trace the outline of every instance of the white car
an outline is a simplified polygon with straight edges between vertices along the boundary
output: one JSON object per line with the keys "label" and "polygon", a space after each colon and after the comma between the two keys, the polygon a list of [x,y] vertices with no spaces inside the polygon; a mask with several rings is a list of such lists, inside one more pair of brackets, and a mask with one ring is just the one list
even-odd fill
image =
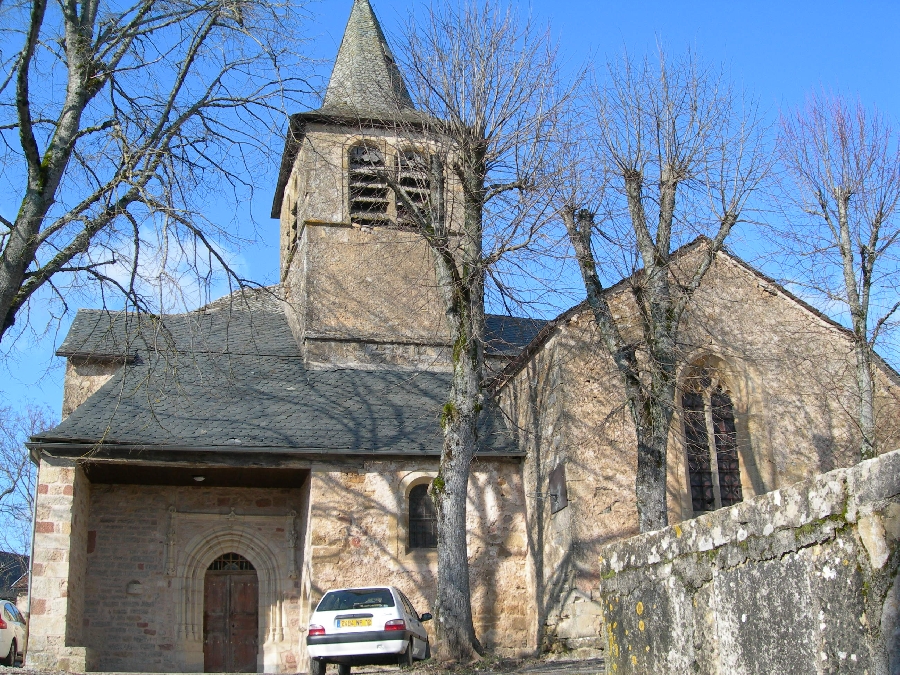
{"label": "white car", "polygon": [[326,663],[334,663],[339,665],[339,675],[349,675],[352,665],[383,665],[387,664],[412,665],[413,661],[430,658],[430,647],[427,633],[422,623],[432,619],[431,614],[419,615],[404,594],[393,586],[333,590],[326,593],[311,616],[307,638],[308,652],[311,660],[310,675],[324,675]]}
{"label": "white car", "polygon": [[26,644],[26,623],[24,618],[12,602],[0,601],[0,665],[13,667],[20,658],[24,661],[24,652]]}

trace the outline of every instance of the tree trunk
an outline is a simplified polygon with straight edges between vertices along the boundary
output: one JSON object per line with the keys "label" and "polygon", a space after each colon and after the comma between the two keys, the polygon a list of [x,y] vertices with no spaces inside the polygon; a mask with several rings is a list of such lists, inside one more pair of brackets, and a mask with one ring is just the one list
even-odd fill
{"label": "tree trunk", "polygon": [[[657,329],[652,340],[656,347],[652,351],[653,365],[649,392],[640,375],[640,369],[634,346],[626,344],[616,324],[596,270],[596,264],[591,247],[593,216],[588,212],[568,208],[563,210],[562,216],[575,252],[587,293],[587,299],[603,342],[623,379],[626,397],[635,427],[637,441],[636,502],[640,532],[659,530],[668,524],[666,499],[667,447],[675,394],[675,339],[665,332]],[[656,309],[654,314],[665,315],[667,311]],[[668,289],[659,293],[668,298]]]}
{"label": "tree trunk", "polygon": [[873,459],[877,454],[875,443],[874,385],[872,373],[871,354],[869,345],[864,340],[861,344],[857,338],[856,354],[857,368],[857,378],[859,390],[859,423],[862,439],[861,454],[862,460]]}
{"label": "tree trunk", "polygon": [[667,448],[675,395],[674,372],[658,367],[651,374],[651,387],[648,393],[645,389],[639,400],[629,399],[629,406],[639,413],[634,415],[637,437],[637,469],[635,481],[638,518],[640,532],[659,530],[668,525],[668,517],[666,496],[667,468]]}
{"label": "tree trunk", "polygon": [[468,348],[458,349],[459,345],[469,341],[465,335],[458,337],[454,351],[453,382],[449,400],[445,406],[442,417],[444,440],[439,476],[434,480],[432,490],[437,512],[438,538],[438,583],[435,609],[438,638],[438,657],[443,660],[467,662],[476,659],[482,650],[475,633],[471,607],[466,522],[469,473],[476,446],[476,428],[481,394],[480,379],[476,373]]}
{"label": "tree trunk", "polygon": [[435,608],[438,658],[444,661],[472,662],[484,652],[475,633],[471,607],[466,520],[469,473],[476,452],[478,416],[483,406],[484,357],[483,346],[484,324],[484,274],[482,270],[482,207],[480,198],[483,179],[469,183],[465,204],[465,218],[460,251],[454,252],[450,224],[444,203],[442,162],[436,157],[432,161],[432,222],[436,222],[437,237],[432,239],[438,287],[444,301],[450,336],[453,342],[451,389],[441,417],[444,438],[439,473],[432,485],[432,497],[436,506],[438,534],[438,578]]}

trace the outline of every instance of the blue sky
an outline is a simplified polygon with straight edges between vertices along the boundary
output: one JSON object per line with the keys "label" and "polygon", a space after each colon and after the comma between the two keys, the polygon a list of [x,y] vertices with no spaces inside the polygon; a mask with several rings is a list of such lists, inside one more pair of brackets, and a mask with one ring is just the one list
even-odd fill
{"label": "blue sky", "polygon": [[[800,104],[808,93],[819,88],[859,97],[864,103],[875,105],[894,120],[900,119],[900,90],[896,71],[900,62],[900,2],[820,0],[738,0],[711,2],[707,0],[581,1],[537,0],[519,5],[542,23],[549,22],[571,71],[592,57],[601,62],[625,49],[636,55],[654,49],[659,40],[674,53],[690,47],[708,61],[723,64],[733,80],[757,97],[766,113],[774,119],[780,108]],[[15,402],[42,402],[58,413],[62,397],[63,361],[52,356],[68,322],[61,329],[40,339],[24,339],[9,352],[0,373],[0,397]],[[239,252],[246,274],[260,282],[273,282],[277,272],[277,223],[268,218],[281,146],[273,151],[269,174],[261,178],[263,188],[241,217],[259,223],[259,243]],[[321,0],[308,5],[312,20],[307,29],[309,54],[320,61],[316,71],[321,83],[327,79],[352,4],[351,0]],[[373,0],[373,6],[390,36],[421,3],[414,0]],[[746,245],[740,236],[732,244],[739,254]],[[223,223],[232,216],[222,213]]]}

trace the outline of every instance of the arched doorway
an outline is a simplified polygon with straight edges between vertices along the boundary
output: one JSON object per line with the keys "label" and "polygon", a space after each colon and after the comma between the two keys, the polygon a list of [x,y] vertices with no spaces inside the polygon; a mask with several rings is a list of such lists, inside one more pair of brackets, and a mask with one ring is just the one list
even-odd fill
{"label": "arched doorway", "polygon": [[234,553],[220,555],[205,572],[203,627],[204,671],[216,673],[257,672],[259,621],[259,584],[256,570],[246,558]]}

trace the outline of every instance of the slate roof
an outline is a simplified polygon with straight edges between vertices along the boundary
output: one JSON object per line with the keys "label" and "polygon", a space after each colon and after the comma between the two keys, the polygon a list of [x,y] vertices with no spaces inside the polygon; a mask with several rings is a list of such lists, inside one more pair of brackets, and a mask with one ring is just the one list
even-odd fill
{"label": "slate roof", "polygon": [[400,111],[414,109],[412,101],[379,22],[372,9],[369,0],[355,0],[335,63],[321,111],[367,117],[389,117]]}
{"label": "slate roof", "polygon": [[[93,444],[102,440],[105,446],[156,447],[175,449],[303,452],[307,453],[438,454],[441,448],[440,415],[450,383],[449,373],[346,369],[308,370],[282,311],[236,309],[167,316],[158,322],[138,315],[91,310],[80,310],[57,354],[110,357],[127,351],[132,357],[109,381],[58,426],[32,439],[36,443]],[[480,454],[520,454],[498,409],[482,413]],[[498,332],[493,343],[510,351],[536,327],[530,320],[490,317]]]}

